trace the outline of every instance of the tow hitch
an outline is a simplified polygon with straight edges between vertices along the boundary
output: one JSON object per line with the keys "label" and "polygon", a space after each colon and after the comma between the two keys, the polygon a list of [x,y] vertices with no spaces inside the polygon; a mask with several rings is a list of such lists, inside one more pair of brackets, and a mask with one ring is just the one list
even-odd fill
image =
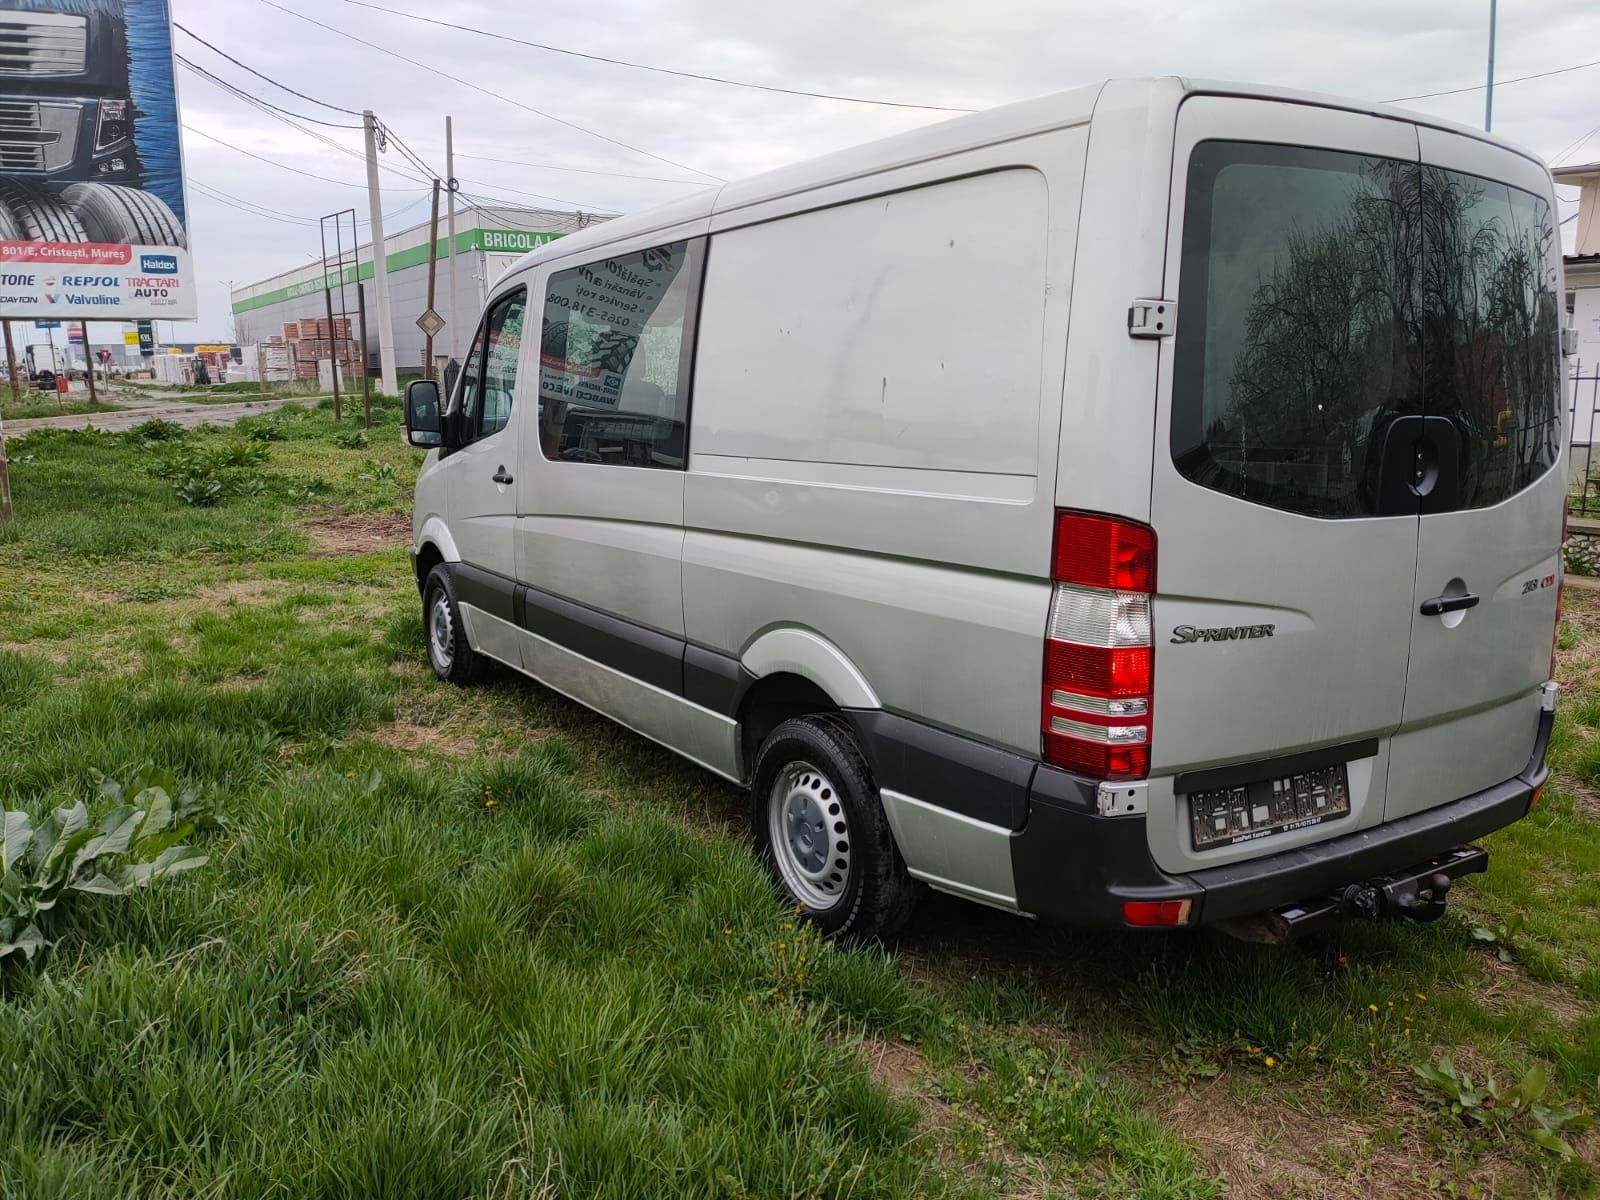
{"label": "tow hitch", "polygon": [[1218,928],[1244,940],[1271,943],[1286,942],[1344,919],[1390,917],[1432,922],[1444,913],[1450,888],[1457,877],[1487,870],[1488,853],[1477,847],[1463,845],[1405,871],[1351,884],[1336,893],[1249,917],[1221,923]]}

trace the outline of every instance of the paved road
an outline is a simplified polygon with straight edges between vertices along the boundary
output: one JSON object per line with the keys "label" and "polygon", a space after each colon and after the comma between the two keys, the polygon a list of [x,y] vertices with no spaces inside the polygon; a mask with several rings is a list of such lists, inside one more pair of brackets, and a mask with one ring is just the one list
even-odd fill
{"label": "paved road", "polygon": [[4,421],[4,432],[7,437],[19,437],[32,430],[51,428],[84,428],[89,426],[106,431],[123,431],[144,421],[159,418],[187,427],[204,423],[230,425],[243,417],[269,412],[288,404],[314,405],[319,397],[293,397],[226,404],[197,404],[163,400],[130,399],[118,395],[112,401],[124,407],[120,411],[45,417]]}

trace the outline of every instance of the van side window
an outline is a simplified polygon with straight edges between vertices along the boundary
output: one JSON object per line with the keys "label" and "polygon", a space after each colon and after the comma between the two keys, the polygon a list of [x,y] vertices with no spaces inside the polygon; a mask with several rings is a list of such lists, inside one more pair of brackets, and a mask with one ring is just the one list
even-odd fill
{"label": "van side window", "polygon": [[526,290],[520,289],[497,300],[490,310],[475,339],[462,374],[459,394],[459,433],[463,444],[488,436],[504,428],[509,418],[515,389],[526,304]]}
{"label": "van side window", "polygon": [[686,438],[690,369],[704,239],[696,239],[614,256],[552,274],[544,301],[540,364],[540,443],[545,457],[557,461],[678,469],[686,465]]}

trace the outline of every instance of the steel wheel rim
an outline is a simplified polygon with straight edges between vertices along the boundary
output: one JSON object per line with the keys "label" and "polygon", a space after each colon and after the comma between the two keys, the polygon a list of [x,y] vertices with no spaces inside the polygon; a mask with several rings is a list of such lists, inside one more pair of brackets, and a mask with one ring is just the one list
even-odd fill
{"label": "steel wheel rim", "polygon": [[435,663],[442,670],[447,671],[452,664],[454,655],[453,620],[447,595],[441,590],[435,596],[430,609],[429,620],[429,647]]}
{"label": "steel wheel rim", "polygon": [[850,881],[851,853],[847,815],[837,787],[810,762],[795,761],[782,768],[772,784],[767,803],[769,834],[773,858],[785,885],[797,899],[814,912],[828,910],[840,902]]}

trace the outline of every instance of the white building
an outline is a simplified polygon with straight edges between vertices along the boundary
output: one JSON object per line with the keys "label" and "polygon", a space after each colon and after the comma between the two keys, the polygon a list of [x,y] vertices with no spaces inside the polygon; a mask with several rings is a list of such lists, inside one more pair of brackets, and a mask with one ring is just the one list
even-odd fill
{"label": "white building", "polygon": [[[493,281],[522,254],[603,217],[583,213],[517,208],[484,208],[457,212],[454,266],[460,313],[450,311],[449,260],[446,256],[445,218],[441,210],[435,307],[450,325],[435,341],[435,356],[450,354],[454,343],[462,356]],[[342,273],[332,248],[326,270],[320,260],[236,289],[230,294],[238,343],[260,343],[282,333],[285,322],[327,317],[324,274],[336,316],[348,316],[357,330],[357,280],[365,282],[368,331],[366,351],[370,369],[376,372],[378,352],[377,305],[374,287],[371,243],[353,253],[347,246]],[[402,373],[421,372],[425,337],[415,322],[426,309],[428,269],[428,222],[385,236],[397,369]]]}

